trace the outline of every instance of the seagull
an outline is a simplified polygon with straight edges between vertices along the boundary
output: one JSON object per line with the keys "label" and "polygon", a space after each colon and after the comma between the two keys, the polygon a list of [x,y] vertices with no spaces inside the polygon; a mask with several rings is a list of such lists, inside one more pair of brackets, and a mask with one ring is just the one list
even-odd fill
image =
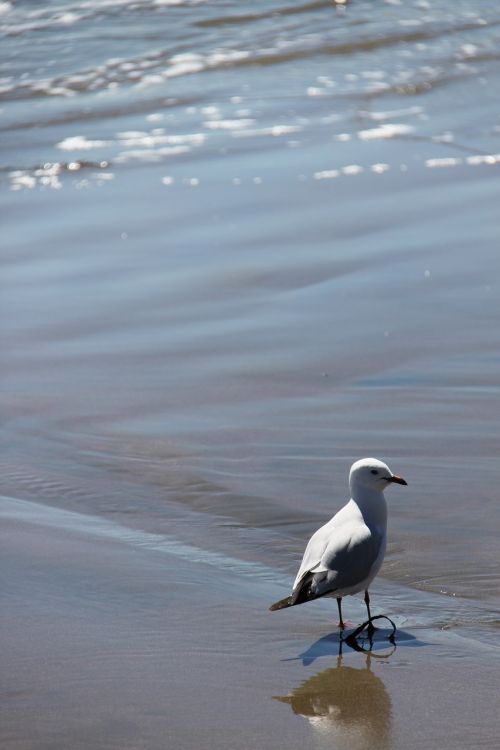
{"label": "seagull", "polygon": [[394,474],[384,462],[373,458],[365,458],[355,462],[350,469],[349,482],[351,499],[324,525],[315,532],[308,543],[290,596],[272,604],[270,610],[275,611],[307,602],[326,596],[336,598],[339,616],[339,627],[343,630],[345,626],[342,616],[342,597],[364,591],[369,623],[371,625],[369,586],[379,571],[385,555],[387,532],[387,506],[383,490],[392,483],[408,485],[403,478]]}

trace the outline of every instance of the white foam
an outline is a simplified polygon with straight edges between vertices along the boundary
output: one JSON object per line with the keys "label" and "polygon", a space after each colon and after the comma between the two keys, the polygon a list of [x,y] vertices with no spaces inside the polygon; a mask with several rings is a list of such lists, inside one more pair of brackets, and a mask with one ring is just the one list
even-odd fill
{"label": "white foam", "polygon": [[114,140],[93,140],[81,135],[69,137],[58,143],[57,147],[61,150],[71,152],[86,151],[98,148],[118,146],[120,148],[127,148],[131,151],[123,151],[114,159],[119,162],[142,159],[146,161],[156,161],[168,156],[185,153],[195,146],[199,146],[205,142],[207,136],[203,133],[169,134],[162,129],[155,129],[151,131],[124,131],[117,134]]}
{"label": "white foam", "polygon": [[173,64],[163,73],[164,77],[169,78],[186,75],[198,72],[204,69],[205,66],[203,61],[191,60],[192,61],[178,62]]}
{"label": "white foam", "polygon": [[350,165],[348,165],[342,168],[341,172],[345,175],[350,176],[354,176],[359,174],[363,172],[364,168],[360,165],[354,164]]}
{"label": "white foam", "polygon": [[382,174],[386,172],[390,169],[390,165],[386,163],[375,163],[370,166],[370,170],[373,172],[377,174]]}
{"label": "white foam", "polygon": [[491,154],[487,155],[476,155],[467,157],[466,161],[468,165],[474,166],[483,165],[494,165],[500,163],[500,154]]}
{"label": "white foam", "polygon": [[32,82],[31,87],[31,91],[38,93],[42,93],[51,96],[62,96],[69,97],[74,96],[76,92],[69,88],[64,86],[54,84],[51,80],[47,80]]}
{"label": "white foam", "polygon": [[178,54],[171,57],[169,61],[169,67],[162,74],[164,78],[169,78],[192,74],[207,69],[219,67],[226,64],[246,59],[250,56],[250,52],[243,50],[233,50],[217,49],[211,53],[206,55],[192,52]]}
{"label": "white foam", "polygon": [[319,87],[309,86],[306,90],[307,96],[312,97],[316,97],[325,96],[329,94],[328,90],[324,88]]}
{"label": "white foam", "polygon": [[206,121],[202,124],[207,128],[215,130],[239,130],[247,128],[256,122],[250,118],[231,119],[211,120]]}
{"label": "white foam", "polygon": [[426,167],[431,168],[447,168],[456,166],[462,164],[463,162],[462,158],[452,157],[444,157],[440,158],[435,158],[427,159],[425,163]]}
{"label": "white foam", "polygon": [[71,25],[81,20],[82,16],[76,13],[68,12],[58,15],[55,20],[59,23],[65,25]]}
{"label": "white foam", "polygon": [[18,191],[24,189],[32,189],[36,187],[37,181],[35,177],[31,175],[26,172],[19,170],[17,170],[10,173],[9,176],[11,180],[11,184],[10,189],[14,191]]}
{"label": "white foam", "polygon": [[250,56],[250,52],[246,50],[231,50],[217,49],[206,57],[207,64],[211,67],[216,67],[222,64],[239,61],[246,59]]}
{"label": "white foam", "polygon": [[407,135],[413,133],[415,129],[413,126],[402,124],[398,124],[384,123],[378,127],[365,130],[358,131],[358,137],[363,140],[387,139],[396,137],[402,135]]}
{"label": "white foam", "polygon": [[479,49],[476,45],[471,43],[466,43],[468,44],[463,44],[461,48],[461,51],[464,57],[469,58],[474,57],[478,54]]}
{"label": "white foam", "polygon": [[189,152],[191,150],[189,146],[180,146],[162,147],[154,150],[150,149],[135,149],[119,153],[114,160],[117,163],[123,163],[136,160],[148,162],[157,162],[162,160],[167,157],[173,156]]}
{"label": "white foam", "polygon": [[314,173],[314,179],[318,180],[333,179],[337,178],[340,174],[340,171],[336,169],[328,170],[319,171]]}
{"label": "white foam", "polygon": [[84,136],[73,136],[66,138],[62,141],[56,144],[56,147],[65,151],[74,151],[89,150],[97,148],[101,148],[110,145],[110,141],[98,140],[92,140],[88,139]]}
{"label": "white foam", "polygon": [[421,115],[424,111],[423,107],[419,106],[413,106],[411,107],[386,111],[376,111],[372,112],[368,111],[363,111],[361,114],[365,117],[377,121],[382,121],[393,117],[416,116]]}
{"label": "white foam", "polygon": [[242,137],[265,136],[278,137],[301,131],[303,130],[302,126],[296,125],[277,125],[258,129],[251,129],[232,132],[233,137]]}

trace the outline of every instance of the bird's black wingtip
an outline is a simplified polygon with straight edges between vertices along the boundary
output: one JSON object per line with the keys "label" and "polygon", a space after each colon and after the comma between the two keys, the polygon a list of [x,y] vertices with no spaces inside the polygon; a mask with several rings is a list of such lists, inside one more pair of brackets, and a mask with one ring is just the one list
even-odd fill
{"label": "bird's black wingtip", "polygon": [[274,603],[269,607],[269,611],[274,611],[282,609],[291,606],[291,597],[289,596]]}

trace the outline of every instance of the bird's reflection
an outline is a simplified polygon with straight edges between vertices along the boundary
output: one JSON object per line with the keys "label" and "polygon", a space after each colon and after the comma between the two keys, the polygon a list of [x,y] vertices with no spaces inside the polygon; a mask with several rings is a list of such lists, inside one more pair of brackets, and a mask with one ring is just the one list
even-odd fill
{"label": "bird's reflection", "polygon": [[[396,650],[396,642],[390,639],[391,630],[377,629],[372,633],[362,633],[356,637],[354,633],[350,633],[346,636],[337,632],[328,634],[315,642],[305,651],[295,658],[300,658],[306,667],[320,657],[342,656],[343,649],[372,654],[374,659],[383,659],[391,655]],[[399,631],[398,640],[415,641],[414,637],[403,631]]]}
{"label": "bird's reflection", "polygon": [[274,696],[276,700],[290,705],[294,713],[303,716],[308,720],[315,731],[323,736],[322,746],[337,748],[349,747],[353,750],[360,750],[378,748],[382,750],[389,746],[391,726],[391,700],[381,679],[372,672],[371,665],[373,655],[367,652],[364,657],[364,664],[362,668],[345,665],[341,653],[337,658],[337,664],[311,677],[285,697]]}

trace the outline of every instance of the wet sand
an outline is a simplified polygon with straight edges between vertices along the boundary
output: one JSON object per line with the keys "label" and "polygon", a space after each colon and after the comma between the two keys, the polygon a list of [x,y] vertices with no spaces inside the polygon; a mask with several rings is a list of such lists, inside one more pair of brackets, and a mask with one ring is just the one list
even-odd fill
{"label": "wet sand", "polygon": [[[340,655],[338,632],[332,622],[334,603],[324,602],[283,613],[269,613],[266,606],[283,590],[284,576],[263,566],[244,571],[224,566],[223,558],[189,561],[190,551],[166,543],[133,533],[127,540],[127,528],[96,518],[6,498],[2,499],[1,562],[3,597],[2,636],[2,696],[1,747],[6,749],[111,748],[260,748],[446,748],[495,747],[500,729],[497,701],[499,646],[428,622],[433,608],[450,617],[442,603],[436,608],[433,595],[405,591],[382,580],[372,588],[377,611],[384,606],[398,621],[398,635],[395,649],[379,633],[371,654],[353,651],[344,644]],[[352,597],[345,605],[353,620],[362,615],[362,602]]]}

